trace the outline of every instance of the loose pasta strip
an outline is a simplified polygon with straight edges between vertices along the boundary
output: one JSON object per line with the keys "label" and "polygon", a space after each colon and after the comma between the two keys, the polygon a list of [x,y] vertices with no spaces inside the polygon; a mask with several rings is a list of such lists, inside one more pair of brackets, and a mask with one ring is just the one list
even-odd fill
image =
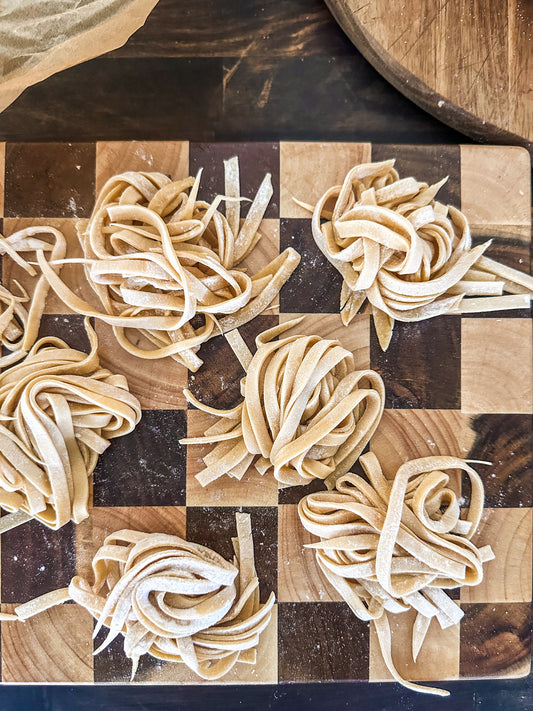
{"label": "loose pasta strip", "polygon": [[15,608],[15,616],[0,616],[0,619],[27,619],[52,606],[72,599],[88,610],[97,620],[93,637],[104,627],[108,627],[108,635],[96,653],[102,651],[121,633],[124,638],[124,652],[132,661],[132,680],[135,674],[139,658],[145,654],[164,660],[183,663],[204,679],[219,679],[232,669],[236,663],[256,664],[258,639],[271,620],[275,597],[272,592],[265,603],[260,603],[259,584],[255,567],[251,523],[249,514],[236,513],[237,538],[232,539],[235,555],[231,564],[213,550],[172,535],[123,530],[108,535],[92,561],[94,583],[78,576],[73,578],[68,588],[54,591]]}
{"label": "loose pasta strip", "polygon": [[[373,453],[366,453],[359,459],[368,480],[350,472],[339,478],[334,491],[309,494],[300,501],[298,511],[303,527],[322,540],[307,546],[315,549],[318,564],[329,581],[343,597],[357,617],[374,624],[384,660],[394,678],[409,689],[447,696],[446,691],[411,683],[402,678],[394,665],[391,654],[391,634],[387,614],[399,614],[411,608],[417,611],[412,638],[412,655],[415,662],[420,651],[431,619],[436,618],[442,629],[458,623],[463,615],[461,608],[443,591],[464,585],[473,586],[482,582],[484,562],[494,558],[490,546],[478,548],[470,541],[480,522],[484,504],[484,490],[480,477],[464,460],[447,456],[434,456],[408,461],[400,467],[392,481],[384,477],[378,460]],[[461,470],[469,476],[472,494],[469,507],[462,518],[457,494],[449,487],[449,470]]]}
{"label": "loose pasta strip", "polygon": [[342,185],[328,189],[314,207],[297,202],[312,212],[312,234],[320,250],[343,277],[339,311],[346,326],[365,304],[372,315],[381,348],[386,350],[390,342],[395,321],[413,322],[447,313],[470,313],[529,307],[533,286],[533,277],[500,264],[482,255],[491,242],[473,247],[468,222],[464,214],[452,206],[446,206],[434,199],[446,180],[430,186],[411,177],[400,179],[393,160],[357,165],[348,172]]}
{"label": "loose pasta strip", "polygon": [[[260,224],[272,194],[271,177],[266,175],[248,212],[241,225],[239,175],[237,157],[224,162],[227,196],[219,196],[211,204],[197,199],[201,175],[175,181],[160,173],[130,172],[111,178],[102,188],[90,220],[79,224],[79,238],[83,250],[86,275],[101,304],[97,309],[74,294],[55,273],[42,254],[37,257],[43,273],[56,293],[73,311],[101,319],[112,326],[117,340],[125,350],[141,358],[154,359],[170,356],[194,372],[203,364],[197,353],[201,345],[210,338],[245,323],[267,308],[296,267],[300,258],[295,249],[289,248],[252,277],[240,265],[260,239]],[[138,330],[154,348],[138,347]],[[218,210],[221,200],[227,202],[227,217]]]}
{"label": "loose pasta strip", "polygon": [[[25,305],[30,299],[24,289],[15,281],[18,295],[3,285],[0,286],[0,345],[10,353],[0,357],[0,367],[6,367],[22,359],[30,349],[37,337],[49,287],[48,281],[41,275],[37,280],[34,290],[34,298],[32,298],[28,310]],[[54,273],[58,273],[61,265],[56,262],[64,258],[66,250],[66,242],[63,233],[50,226],[33,226],[18,231],[6,238],[0,235],[0,255],[5,255],[16,263],[30,275],[37,277],[37,271],[22,257],[21,253],[41,251],[49,253],[49,259],[54,263],[50,268]],[[46,237],[52,237],[51,243]]]}
{"label": "loose pasta strip", "polygon": [[384,387],[380,376],[372,370],[356,370],[352,353],[343,348],[338,341],[326,340],[318,336],[291,336],[275,341],[271,339],[298,323],[297,319],[264,332],[256,338],[257,350],[253,357],[243,354],[243,342],[234,335],[229,339],[247,370],[246,377],[241,381],[242,403],[230,410],[215,410],[197,401],[188,390],[184,391],[188,401],[205,412],[220,416],[219,420],[202,437],[182,439],[185,444],[217,443],[204,460],[206,468],[195,476],[203,487],[226,473],[240,480],[252,462],[262,475],[271,468],[281,486],[306,485],[315,478],[324,479],[329,487],[334,486],[335,479],[348,471],[371,438],[380,420],[384,405]]}
{"label": "loose pasta strip", "polygon": [[42,338],[35,343],[23,361],[0,373],[0,506],[13,513],[0,519],[0,533],[32,517],[56,530],[71,520],[77,523],[88,516],[89,478],[101,453],[109,446],[109,440],[131,432],[140,419],[141,411],[139,402],[128,390],[126,379],[100,366],[97,353],[97,338],[87,319],[85,323],[91,346],[89,355],[71,348],[59,338]]}

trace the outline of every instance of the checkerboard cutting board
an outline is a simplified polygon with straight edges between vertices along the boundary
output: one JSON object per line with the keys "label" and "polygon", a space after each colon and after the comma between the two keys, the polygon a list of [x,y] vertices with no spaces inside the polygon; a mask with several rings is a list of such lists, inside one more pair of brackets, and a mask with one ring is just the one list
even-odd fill
{"label": "checkerboard cutting board", "polygon": [[[437,682],[445,679],[523,676],[530,670],[532,483],[533,348],[531,310],[471,316],[444,316],[416,324],[397,323],[388,352],[381,352],[368,316],[360,315],[345,329],[338,314],[341,277],[325,260],[312,240],[309,217],[291,198],[313,203],[329,185],[338,184],[354,164],[395,157],[400,175],[431,183],[450,176],[437,198],[461,208],[468,216],[476,242],[493,239],[488,255],[529,273],[531,224],[529,155],[513,147],[376,145],[365,143],[295,143],[213,144],[178,142],[0,143],[0,179],[5,176],[4,199],[0,193],[4,235],[32,224],[50,224],[66,232],[70,256],[81,255],[75,235],[76,218],[89,216],[98,190],[111,175],[129,170],[161,171],[178,180],[204,167],[200,196],[208,200],[224,190],[222,159],[239,155],[242,193],[252,198],[266,171],[272,174],[274,193],[261,228],[264,237],[247,262],[253,272],[287,246],[297,248],[303,259],[272,309],[240,329],[252,350],[257,333],[297,314],[306,316],[298,330],[337,339],[355,354],[356,365],[380,371],[387,389],[386,413],[371,445],[390,476],[405,459],[441,453],[492,461],[494,466],[476,466],[486,486],[486,509],[475,543],[492,545],[497,558],[486,564],[483,584],[452,593],[466,613],[460,624],[444,631],[433,621],[416,665],[409,661],[411,614],[392,617],[394,663],[405,678]],[[239,401],[239,379],[245,374],[222,336],[210,341],[199,351],[205,365],[194,375],[172,361],[141,361],[120,350],[106,324],[96,323],[101,364],[128,377],[130,388],[143,404],[143,419],[132,434],[112,442],[93,474],[91,517],[78,526],[70,524],[55,533],[33,520],[1,537],[0,596],[3,611],[42,593],[67,585],[75,573],[89,574],[91,558],[107,534],[123,527],[176,534],[210,547],[230,559],[236,510],[250,511],[262,600],[273,589],[278,599],[272,622],[261,638],[257,666],[238,664],[220,683],[264,683],[308,681],[389,679],[374,633],[350,611],[316,566],[313,552],[302,547],[313,539],[299,524],[296,505],[303,495],[324,486],[320,483],[278,491],[274,477],[251,471],[239,482],[224,476],[203,490],[194,477],[201,467],[202,446],[181,447],[179,439],[203,433],[210,416],[188,407],[181,390],[186,386],[209,406],[228,407]],[[1,671],[3,683],[127,683],[131,664],[122,652],[122,636],[93,658],[92,617],[70,602],[24,623],[1,624]],[[62,337],[73,347],[88,349],[82,317],[72,313],[50,292],[41,332]],[[147,655],[141,659],[135,683],[205,683],[183,665],[160,662]],[[67,266],[62,277],[81,297],[95,299],[80,266]],[[8,288],[15,278],[28,287],[28,278],[4,258],[3,279]]]}

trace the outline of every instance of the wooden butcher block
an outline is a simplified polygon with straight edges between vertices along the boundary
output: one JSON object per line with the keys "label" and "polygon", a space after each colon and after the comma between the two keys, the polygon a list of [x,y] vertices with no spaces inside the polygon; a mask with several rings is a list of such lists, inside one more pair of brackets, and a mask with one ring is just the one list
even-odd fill
{"label": "wooden butcher block", "polygon": [[[291,198],[313,203],[326,188],[339,182],[355,163],[396,157],[398,171],[429,183],[450,176],[439,198],[461,208],[469,218],[476,241],[493,238],[489,253],[523,272],[530,269],[530,190],[529,155],[520,147],[370,145],[366,143],[296,143],[206,144],[185,142],[9,143],[1,147],[6,179],[2,226],[6,235],[28,224],[51,224],[65,230],[73,257],[77,255],[75,220],[89,216],[98,190],[110,175],[128,170],[158,170],[179,179],[204,167],[200,196],[210,199],[223,190],[223,158],[240,156],[242,192],[252,197],[267,170],[272,174],[274,194],[261,229],[264,237],[249,262],[254,271],[289,244],[302,254],[302,263],[282,290],[276,306],[240,330],[251,348],[259,331],[303,313],[300,331],[338,339],[354,353],[358,367],[377,369],[384,379],[388,396],[383,420],[371,443],[389,475],[408,458],[446,453],[494,463],[477,466],[486,487],[486,508],[475,542],[492,545],[495,555],[480,586],[452,592],[465,612],[461,624],[443,631],[433,621],[416,665],[409,661],[411,614],[397,615],[393,622],[393,654],[398,670],[408,678],[440,682],[450,679],[523,676],[530,668],[532,488],[532,323],[530,310],[489,315],[443,316],[422,323],[396,324],[390,348],[383,354],[367,315],[360,315],[346,328],[337,315],[341,278],[320,254],[311,236],[309,216]],[[209,417],[187,405],[181,390],[186,386],[207,404],[225,407],[238,403],[242,369],[223,337],[211,339],[200,351],[205,365],[194,375],[172,361],[140,361],[120,350],[106,324],[96,322],[102,364],[125,375],[143,407],[143,417],[133,434],[114,440],[99,461],[94,475],[91,516],[77,527],[69,523],[56,533],[33,521],[1,536],[1,610],[67,584],[75,573],[90,575],[90,560],[107,533],[123,528],[174,533],[208,546],[230,559],[236,510],[250,511],[262,599],[273,589],[278,601],[270,627],[262,634],[257,666],[238,664],[220,683],[269,683],[299,681],[389,679],[374,633],[348,609],[317,568],[312,551],[302,549],[313,538],[298,524],[297,503],[305,493],[323,487],[322,483],[279,491],[271,472],[262,477],[253,470],[239,482],[225,476],[203,489],[194,477],[201,467],[202,446],[180,446],[181,437],[202,433]],[[93,658],[93,619],[85,610],[70,602],[23,623],[1,623],[1,670],[3,682],[129,683],[130,667],[119,638]],[[49,295],[41,333],[58,335],[74,346],[87,348],[82,316],[70,314],[54,295]],[[204,683],[184,666],[142,657],[134,683]],[[93,299],[80,266],[67,265],[62,274],[80,295]],[[3,275],[7,286],[19,275],[4,258]]]}
{"label": "wooden butcher block", "polygon": [[343,29],[359,50],[383,76],[404,94],[431,114],[460,131],[483,142],[519,143],[533,151],[533,2],[526,0],[423,0],[416,2],[402,2],[347,0],[326,0],[328,6]]}

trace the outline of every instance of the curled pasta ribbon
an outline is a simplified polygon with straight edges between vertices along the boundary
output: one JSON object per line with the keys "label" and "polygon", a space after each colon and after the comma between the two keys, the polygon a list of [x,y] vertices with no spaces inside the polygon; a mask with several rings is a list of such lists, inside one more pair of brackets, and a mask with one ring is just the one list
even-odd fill
{"label": "curled pasta ribbon", "polygon": [[[408,461],[400,467],[393,481],[384,478],[378,459],[373,453],[367,453],[359,459],[368,480],[351,472],[339,478],[334,491],[310,494],[300,501],[298,511],[303,526],[322,541],[307,546],[315,549],[318,564],[329,581],[343,597],[358,618],[374,623],[385,664],[395,679],[408,688],[429,693],[448,695],[446,691],[414,684],[403,679],[395,667],[391,656],[391,634],[387,613],[401,613],[412,608],[417,612],[412,639],[412,657],[416,661],[431,620],[435,617],[442,628],[457,624],[463,615],[462,610],[443,590],[466,585],[478,585],[483,576],[483,563],[494,557],[490,545],[478,549],[471,541],[483,513],[484,493],[481,477],[463,460],[449,456],[434,456]],[[449,486],[448,470],[461,470],[468,475],[471,485],[471,501],[465,517],[461,517],[459,502],[455,493]]]}
{"label": "curled pasta ribbon", "polygon": [[92,474],[99,455],[107,448],[111,439],[131,432],[140,419],[141,411],[139,402],[128,390],[126,379],[99,366],[96,335],[87,321],[86,327],[92,349],[88,355],[72,348],[58,338],[43,338],[36,342],[23,361],[0,373],[0,505],[13,513],[0,519],[0,533],[33,517],[55,530],[71,520],[77,523],[88,516],[88,477]]}
{"label": "curled pasta ribbon", "polygon": [[395,320],[407,322],[418,321],[446,313],[470,313],[529,307],[533,284],[533,278],[482,256],[490,242],[472,248],[470,229],[465,215],[457,209],[437,202],[434,197],[447,179],[430,186],[411,177],[400,179],[392,159],[382,162],[357,165],[348,172],[342,185],[328,189],[314,207],[298,202],[312,212],[312,234],[320,250],[343,276],[340,304],[342,321],[347,325],[367,300],[382,349],[386,350],[390,342]]}
{"label": "curled pasta ribbon", "polygon": [[186,444],[218,443],[204,459],[206,466],[196,477],[203,487],[224,474],[240,479],[259,454],[255,466],[262,475],[272,467],[275,477],[282,486],[306,485],[315,478],[324,479],[329,487],[334,486],[335,479],[349,470],[372,436],[381,418],[384,405],[384,387],[380,376],[372,370],[355,370],[353,354],[334,341],[316,336],[291,336],[275,341],[270,340],[302,319],[297,319],[264,332],[256,339],[257,349],[248,366],[246,376],[241,382],[241,392],[245,400],[233,409],[225,411],[207,407],[196,400],[189,391],[184,391],[188,400],[204,411],[221,417],[202,437],[183,439]]}
{"label": "curled pasta ribbon", "polygon": [[[110,178],[102,189],[88,224],[80,222],[79,237],[83,250],[86,275],[104,310],[98,310],[72,292],[53,271],[41,254],[37,259],[44,274],[59,297],[74,311],[101,319],[111,325],[119,344],[132,355],[149,359],[171,357],[192,371],[198,370],[202,363],[196,352],[211,337],[246,323],[267,308],[296,267],[300,257],[291,247],[251,277],[238,266],[260,240],[260,224],[272,193],[271,177],[266,175],[241,226],[238,158],[224,161],[226,180],[226,196],[220,196],[211,204],[197,199],[201,170],[197,176],[175,181],[160,173],[130,172]],[[137,336],[128,334],[128,328],[140,331],[155,347],[147,349],[136,346]],[[226,217],[217,210],[221,200],[227,201]],[[201,316],[202,324],[192,323],[195,316]]]}
{"label": "curled pasta ribbon", "polygon": [[[4,286],[0,284],[0,345],[10,353],[0,357],[0,367],[6,367],[22,359],[27,353],[37,338],[46,298],[49,288],[48,281],[41,275],[36,283],[32,300],[28,309],[23,305],[30,300],[28,295],[19,284],[15,282],[20,294],[16,295]],[[21,256],[21,252],[34,252],[38,251],[50,253],[50,261],[62,260],[66,252],[66,242],[63,233],[50,226],[33,226],[18,231],[7,237],[0,236],[0,255],[6,255],[32,276],[37,276],[36,270]],[[60,269],[60,264],[55,264],[49,268],[57,274]],[[49,242],[45,237],[51,237],[53,241]]]}
{"label": "curled pasta ribbon", "polygon": [[183,663],[204,679],[218,679],[227,673],[238,661],[255,665],[260,634],[270,622],[275,598],[272,592],[265,604],[260,603],[258,578],[255,570],[253,542],[249,514],[236,513],[237,538],[233,539],[235,554],[232,564],[212,550],[172,535],[124,530],[108,535],[93,559],[94,584],[79,576],[73,578],[68,588],[49,593],[15,608],[15,618],[24,620],[52,606],[70,599],[85,607],[97,620],[93,637],[105,626],[109,630],[106,638],[95,653],[102,650],[122,632],[124,639],[124,651],[132,661],[132,680],[136,671],[139,658],[147,653],[159,659]]}

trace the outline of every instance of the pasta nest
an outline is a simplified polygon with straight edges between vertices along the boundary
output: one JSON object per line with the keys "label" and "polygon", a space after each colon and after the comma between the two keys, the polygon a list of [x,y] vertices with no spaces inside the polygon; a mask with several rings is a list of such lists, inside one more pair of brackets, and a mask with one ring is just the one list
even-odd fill
{"label": "pasta nest", "polygon": [[[482,256],[490,241],[472,248],[470,228],[464,214],[452,206],[446,206],[434,199],[446,179],[430,186],[411,177],[400,179],[392,159],[383,162],[356,165],[346,176],[342,185],[329,188],[314,207],[303,205],[313,211],[312,232],[316,243],[330,263],[336,267],[343,277],[340,304],[342,321],[347,325],[368,299],[381,347],[385,350],[389,345],[395,320],[413,322],[451,312],[457,313],[528,307],[533,282],[529,276],[500,265]],[[505,290],[518,296],[494,298]],[[464,296],[487,296],[491,299],[468,299],[463,302]]]}
{"label": "pasta nest", "polygon": [[121,530],[108,536],[93,558],[94,584],[79,575],[73,578],[68,588],[54,591],[15,608],[16,619],[26,619],[51,606],[70,599],[85,607],[97,620],[93,637],[104,626],[108,628],[108,635],[95,653],[100,652],[122,632],[124,639],[124,651],[132,661],[132,680],[136,671],[139,658],[147,653],[159,659],[183,663],[204,679],[217,679],[224,675],[238,662],[251,664],[257,662],[257,648],[260,634],[270,622],[275,599],[273,592],[263,605],[260,601],[259,584],[255,569],[250,515],[237,512],[237,538],[232,539],[235,552],[233,563],[227,561],[213,550],[172,535]]}
{"label": "pasta nest", "polygon": [[[394,667],[391,654],[391,636],[387,613],[401,613],[413,608],[417,613],[412,640],[412,654],[415,662],[431,620],[435,618],[443,629],[457,623],[463,615],[461,608],[443,590],[465,585],[475,586],[483,579],[483,563],[494,557],[490,546],[477,547],[471,540],[479,524],[484,504],[483,484],[478,474],[463,460],[449,456],[434,456],[408,461],[400,467],[392,481],[384,477],[377,456],[368,452],[359,460],[368,479],[351,472],[339,478],[333,491],[308,494],[299,502],[298,511],[303,526],[322,540],[307,546],[315,549],[318,564],[329,581],[344,598],[356,616],[375,625],[383,656],[388,668],[397,680],[418,690],[429,690],[405,682]],[[450,484],[449,469],[466,472],[470,480],[471,496],[466,516],[462,518],[458,497]]]}
{"label": "pasta nest", "polygon": [[188,400],[201,409],[220,418],[202,437],[185,439],[186,444],[219,443],[204,459],[207,468],[195,476],[203,486],[224,474],[240,479],[259,454],[255,467],[262,475],[271,468],[281,486],[304,485],[317,478],[325,480],[333,487],[335,478],[349,470],[368,442],[380,422],[384,404],[384,387],[380,376],[372,370],[356,370],[352,353],[342,347],[338,341],[324,339],[318,336],[289,336],[276,341],[270,340],[300,321],[295,320],[261,333],[256,340],[257,349],[241,382],[241,390],[244,400],[235,408],[225,411],[207,407],[195,399],[188,390],[184,392]]}
{"label": "pasta nest", "polygon": [[130,393],[124,376],[114,374],[99,365],[96,335],[87,322],[86,326],[92,350],[87,354],[71,348],[62,340],[50,337],[42,338],[35,343],[23,361],[0,373],[0,506],[18,514],[2,517],[1,531],[33,517],[55,530],[71,520],[77,523],[88,516],[88,477],[92,474],[99,456],[109,445],[109,440],[130,433],[140,419],[141,409],[138,400]]}
{"label": "pasta nest", "polygon": [[[224,162],[226,177],[226,195],[217,197],[212,204],[197,199],[201,170],[197,176],[174,181],[162,173],[128,172],[110,178],[100,192],[90,220],[78,222],[78,231],[85,258],[64,261],[84,263],[87,277],[104,310],[98,311],[70,290],[54,272],[41,254],[37,254],[40,267],[58,296],[74,311],[101,319],[111,325],[119,344],[132,355],[149,359],[171,357],[194,372],[203,364],[196,353],[202,344],[210,338],[247,322],[266,309],[299,263],[300,256],[290,247],[251,277],[240,265],[255,247],[261,236],[259,228],[272,193],[271,177],[266,175],[246,216],[241,225],[239,175],[237,157]],[[223,199],[227,202],[226,216],[217,209]],[[148,341],[147,347],[139,346],[139,331]]]}

